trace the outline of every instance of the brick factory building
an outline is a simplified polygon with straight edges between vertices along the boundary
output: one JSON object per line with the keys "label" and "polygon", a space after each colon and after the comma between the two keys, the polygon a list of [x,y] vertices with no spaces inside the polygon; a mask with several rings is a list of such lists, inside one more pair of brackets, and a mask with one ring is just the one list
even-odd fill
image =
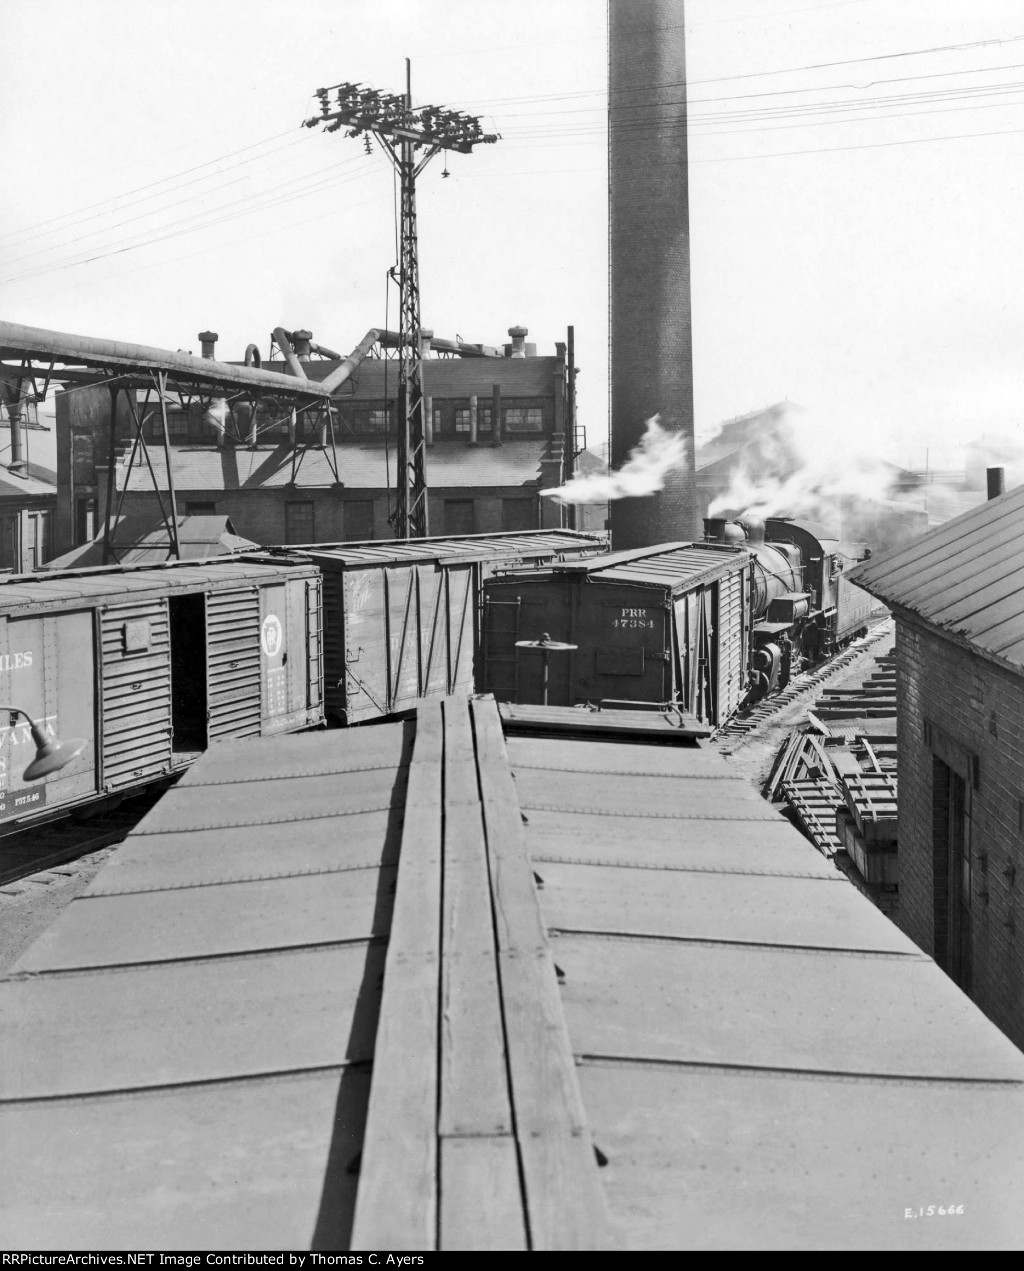
{"label": "brick factory building", "polygon": [[10,424],[11,434],[0,443],[0,573],[32,572],[52,557],[53,526],[57,500],[57,492],[53,433],[39,416],[37,403],[32,399],[5,403],[7,415],[13,409],[17,410],[18,420]]}
{"label": "brick factory building", "polygon": [[[255,419],[229,412],[221,431],[202,409],[168,409],[168,428],[178,515],[227,516],[238,535],[268,544],[393,538],[389,517],[394,507],[398,364],[392,357],[366,358],[337,393],[334,449],[310,429],[295,437],[289,418],[264,412]],[[512,343],[487,355],[424,358],[423,380],[431,435],[427,455],[430,533],[450,535],[551,528],[567,524],[567,511],[539,491],[560,485],[571,474],[573,399],[564,343],[557,343],[554,356],[537,356],[522,327],[510,329]],[[56,550],[64,553],[101,533],[107,498],[109,394],[100,386],[57,396],[59,507]],[[115,507],[123,492],[122,515],[161,521],[154,479],[166,504],[168,487],[159,411],[151,406],[144,429],[152,474],[140,457],[128,467],[133,431],[126,409],[118,417]],[[337,360],[304,361],[310,379],[324,379]],[[285,363],[268,362],[264,369],[286,371]]]}
{"label": "brick factory building", "polygon": [[899,786],[899,924],[1018,1046],[1024,1047],[1024,917],[1020,906],[1024,883],[1024,564],[1018,552],[1024,537],[1024,486],[943,524],[914,543],[860,565],[849,577],[891,606],[896,619]]}

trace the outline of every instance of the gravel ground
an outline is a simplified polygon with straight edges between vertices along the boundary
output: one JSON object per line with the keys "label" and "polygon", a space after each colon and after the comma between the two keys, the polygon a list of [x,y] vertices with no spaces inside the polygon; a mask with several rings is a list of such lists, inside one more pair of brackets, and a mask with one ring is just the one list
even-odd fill
{"label": "gravel ground", "polygon": [[67,904],[84,891],[116,847],[107,847],[57,870],[46,871],[4,888],[0,893],[0,975],[5,975],[20,955],[57,917]]}
{"label": "gravel ground", "polygon": [[[806,723],[806,713],[825,688],[851,687],[860,684],[874,667],[875,659],[891,653],[895,643],[894,627],[891,623],[889,632],[868,648],[846,668],[823,683],[811,686],[747,737],[725,741],[722,746],[730,751],[729,762],[737,773],[745,777],[760,790],[767,779],[776,755],[791,733]],[[891,721],[850,719],[834,722],[833,729],[851,736],[856,732],[895,732]]]}

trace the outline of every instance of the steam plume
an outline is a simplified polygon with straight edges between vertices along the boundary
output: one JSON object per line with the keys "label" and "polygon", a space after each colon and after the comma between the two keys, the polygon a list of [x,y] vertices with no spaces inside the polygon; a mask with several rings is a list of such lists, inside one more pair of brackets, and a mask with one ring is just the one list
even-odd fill
{"label": "steam plume", "polygon": [[647,421],[645,433],[622,467],[616,471],[577,476],[559,488],[540,491],[543,496],[556,498],[564,504],[595,504],[623,498],[648,496],[662,489],[667,473],[686,464],[688,442],[683,434],[661,428],[658,415]]}

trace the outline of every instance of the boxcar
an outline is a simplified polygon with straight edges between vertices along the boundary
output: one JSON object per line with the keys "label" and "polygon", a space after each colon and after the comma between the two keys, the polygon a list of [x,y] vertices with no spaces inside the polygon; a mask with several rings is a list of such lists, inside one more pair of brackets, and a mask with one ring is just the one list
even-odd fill
{"label": "boxcar", "polygon": [[[734,712],[745,689],[750,637],[751,554],[743,547],[713,543],[676,543],[612,554],[599,559],[557,565],[531,576],[492,579],[486,586],[483,629],[483,689],[502,701],[541,703],[547,695],[547,704],[565,706],[612,700],[668,703],[716,727]],[[576,647],[552,652],[519,647],[518,641],[538,641],[546,634],[552,641]]]}
{"label": "boxcar", "polygon": [[320,588],[317,569],[304,562],[259,563],[225,558],[198,564],[15,577],[0,586],[0,702],[26,711],[52,736],[88,738],[88,746],[72,764],[43,781],[25,783],[21,774],[34,753],[28,725],[0,713],[8,726],[0,729],[0,829],[4,830],[167,776],[190,762],[210,744],[223,739],[275,734],[322,722]]}
{"label": "boxcar", "polygon": [[277,549],[291,556],[298,554],[322,571],[324,613],[324,695],[327,714],[344,725],[365,722],[409,711],[423,698],[473,691],[478,681],[480,617],[483,581],[505,570],[530,568],[607,553],[607,535],[565,531],[536,531],[517,534],[315,545]]}

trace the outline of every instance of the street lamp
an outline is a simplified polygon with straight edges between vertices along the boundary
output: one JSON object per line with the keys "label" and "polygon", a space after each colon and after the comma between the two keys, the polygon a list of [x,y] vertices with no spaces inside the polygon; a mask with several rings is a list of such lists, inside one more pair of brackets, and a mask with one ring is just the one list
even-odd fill
{"label": "street lamp", "polygon": [[[0,711],[8,711],[11,716],[21,715],[29,722],[32,739],[36,747],[36,754],[23,773],[23,779],[27,781],[35,781],[63,768],[73,760],[84,750],[88,743],[86,739],[74,738],[64,742],[55,736],[49,740],[39,725],[22,709],[10,705],[0,704]],[[11,727],[15,727],[12,720]]]}

